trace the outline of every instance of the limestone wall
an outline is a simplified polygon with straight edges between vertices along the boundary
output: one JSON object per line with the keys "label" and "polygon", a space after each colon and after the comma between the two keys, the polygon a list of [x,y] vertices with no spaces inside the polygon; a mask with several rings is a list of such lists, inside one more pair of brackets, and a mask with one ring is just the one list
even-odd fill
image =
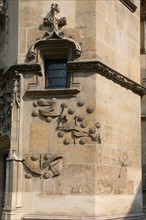
{"label": "limestone wall", "polygon": [[[20,0],[19,5],[18,63],[28,62],[33,71],[27,72],[24,64],[20,72],[20,103],[19,117],[14,117],[17,122],[18,128],[12,127],[12,139],[15,134],[17,139],[16,153],[23,158],[18,174],[20,195],[16,200],[20,207],[22,207],[20,215],[25,219],[47,219],[52,218],[101,219],[128,218],[132,214],[136,220],[138,215],[142,215],[141,180],[141,137],[140,114],[140,98],[135,91],[136,84],[114,71],[115,70],[139,83],[139,1],[135,1],[138,8],[134,14],[130,11],[119,1],[99,1],[57,1],[60,7],[60,12],[57,17],[67,17],[67,25],[53,33],[63,31],[66,38],[73,38],[81,47],[82,51],[81,56],[77,59],[80,70],[74,69],[70,72],[72,83],[70,88],[52,91],[48,88],[45,89],[45,80],[44,61],[39,53],[31,63],[27,61],[26,56],[28,51],[37,38],[41,38],[48,29],[43,23],[43,18],[50,17],[50,6],[53,2],[48,0],[32,1]],[[98,59],[108,66],[101,65],[98,69],[96,63],[88,68],[88,62],[84,64],[80,61],[94,60]],[[17,47],[14,38],[10,35],[9,48]],[[32,67],[36,61],[41,65],[41,73],[36,71]],[[15,63],[16,57],[11,55],[12,49],[9,55],[12,59],[7,59],[7,63]],[[13,145],[15,140],[10,140]],[[114,70],[107,68],[111,66]],[[54,38],[50,39],[53,43]]]}
{"label": "limestone wall", "polygon": [[120,1],[106,1],[98,0],[96,3],[96,58],[98,58],[119,72],[134,80],[138,82],[140,81],[139,62],[140,40],[139,34],[140,30],[139,11],[140,1],[135,1],[138,8],[134,14],[126,8]]}
{"label": "limestone wall", "polygon": [[[25,75],[24,77],[22,90],[24,93],[22,105],[24,110],[21,116],[21,128],[23,155],[24,161],[23,168],[22,181],[23,185],[22,190],[22,203],[24,220],[28,218],[32,219],[36,216],[42,219],[51,216],[63,217],[69,219],[75,217],[80,219],[82,217],[94,217],[106,219],[109,215],[109,219],[113,219],[120,215],[122,220],[132,214],[136,215],[142,211],[141,182],[141,166],[140,107],[140,97],[130,91],[94,72],[79,72],[74,74],[75,81],[81,83],[81,92],[74,97],[67,96],[63,97],[59,96],[54,99],[54,96],[50,97],[45,97],[40,93],[38,97],[35,92],[33,96],[29,96],[29,93],[25,93],[29,83],[33,82],[33,75]],[[48,116],[47,114],[49,107],[45,102],[55,101],[55,110],[51,113],[55,116]],[[54,165],[51,161],[58,161]]]}
{"label": "limestone wall", "polygon": [[19,2],[17,1],[9,1],[8,4],[7,16],[6,20],[5,31],[3,39],[3,42],[4,50],[2,54],[3,66],[4,64],[5,69],[7,69],[12,65],[16,64],[18,61],[18,26],[19,20],[18,16],[19,12]]}

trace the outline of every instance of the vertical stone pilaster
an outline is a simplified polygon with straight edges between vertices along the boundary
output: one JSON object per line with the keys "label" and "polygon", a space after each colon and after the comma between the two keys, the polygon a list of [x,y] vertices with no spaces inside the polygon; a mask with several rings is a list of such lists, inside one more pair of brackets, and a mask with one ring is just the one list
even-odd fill
{"label": "vertical stone pilaster", "polygon": [[7,159],[6,170],[6,181],[5,200],[5,206],[3,210],[2,217],[3,220],[19,220],[20,218],[21,209],[21,205],[19,202],[18,181],[19,183],[19,171],[21,167],[21,163],[20,163],[22,160],[18,158],[16,154],[14,149],[13,151],[9,156]]}

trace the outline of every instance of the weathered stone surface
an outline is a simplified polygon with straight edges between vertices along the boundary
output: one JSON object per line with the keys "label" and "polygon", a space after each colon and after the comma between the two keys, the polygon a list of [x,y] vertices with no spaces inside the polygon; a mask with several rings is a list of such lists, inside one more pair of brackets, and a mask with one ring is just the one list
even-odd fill
{"label": "weathered stone surface", "polygon": [[[125,219],[130,220],[143,219],[142,210],[141,175],[141,152],[140,97],[145,93],[145,89],[138,84],[140,79],[139,62],[139,31],[140,11],[139,6],[140,2],[136,1],[137,9],[133,15],[119,0],[103,0],[91,1],[77,0],[52,2],[44,0],[32,1],[21,0],[17,3],[9,3],[8,18],[10,22],[6,31],[8,35],[4,43],[6,50],[3,58],[0,63],[3,63],[5,69],[14,64],[5,75],[5,84],[19,73],[21,78],[20,83],[19,99],[15,99],[18,109],[12,109],[10,141],[10,150],[16,149],[16,157],[13,162],[9,161],[7,167],[12,179],[7,178],[7,189],[3,219],[17,220],[24,219],[78,219],[94,219],[99,220],[114,219],[121,220]],[[67,72],[70,77],[69,88],[50,89],[46,87],[45,60],[60,59],[68,59]],[[9,145],[9,141],[0,137],[1,154],[5,144]],[[0,83],[2,93],[7,87]],[[0,97],[1,113],[3,110],[3,101]],[[0,48],[0,58],[4,50]],[[16,97],[17,91],[15,86],[14,93]]]}

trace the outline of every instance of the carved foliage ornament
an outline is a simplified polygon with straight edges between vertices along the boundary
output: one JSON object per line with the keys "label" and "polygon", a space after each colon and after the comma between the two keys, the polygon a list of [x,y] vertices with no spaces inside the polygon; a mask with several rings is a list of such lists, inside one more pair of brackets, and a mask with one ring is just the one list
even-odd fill
{"label": "carved foliage ornament", "polygon": [[[68,107],[67,103],[62,103],[59,110],[59,108],[57,108],[57,100],[54,98],[50,100],[48,100],[42,98],[37,101],[38,102],[33,102],[35,107],[32,113],[33,118],[34,117],[38,117],[43,120],[44,120],[49,123],[54,119],[57,118],[57,125],[56,129],[58,132],[58,137],[63,138],[65,138],[64,139],[63,143],[67,145],[71,143],[72,142],[72,138],[75,145],[77,139],[79,139],[79,144],[85,144],[90,138],[90,141],[95,142],[100,144],[101,143],[100,132],[100,123],[98,122],[94,122],[92,126],[88,124],[89,119],[91,114],[92,115],[94,111],[94,107],[92,106],[85,106],[85,103],[81,100],[77,102],[77,108],[78,108],[83,107],[84,115],[84,116],[80,115],[77,113],[77,109],[76,110],[70,107]],[[64,137],[66,133],[70,133],[71,135],[71,139]]]}

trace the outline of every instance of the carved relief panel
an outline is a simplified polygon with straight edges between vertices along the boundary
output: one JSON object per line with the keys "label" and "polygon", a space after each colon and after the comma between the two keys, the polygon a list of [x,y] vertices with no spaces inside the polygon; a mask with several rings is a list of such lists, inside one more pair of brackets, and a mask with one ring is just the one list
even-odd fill
{"label": "carved relief panel", "polygon": [[35,102],[34,103],[34,108],[32,114],[33,117],[39,117],[39,119],[48,122],[46,123],[50,123],[54,120],[56,125],[56,129],[58,136],[58,138],[62,140],[62,143],[66,145],[79,143],[79,144],[83,145],[87,143],[96,143],[101,144],[100,131],[100,124],[97,119],[96,121],[93,119],[94,109],[93,105],[86,105],[85,101],[80,100],[76,102],[76,107],[71,107],[71,105],[66,103],[67,102],[62,102],[59,107],[56,101],[58,100],[54,98],[50,100],[47,100],[42,98]]}
{"label": "carved relief panel", "polygon": [[26,172],[25,177],[29,179],[30,178],[33,176],[37,177],[41,177],[45,179],[52,178],[59,176],[62,169],[62,167],[63,157],[55,154],[37,154],[33,153],[35,154],[28,154],[24,155],[23,162],[23,163],[25,166]]}

